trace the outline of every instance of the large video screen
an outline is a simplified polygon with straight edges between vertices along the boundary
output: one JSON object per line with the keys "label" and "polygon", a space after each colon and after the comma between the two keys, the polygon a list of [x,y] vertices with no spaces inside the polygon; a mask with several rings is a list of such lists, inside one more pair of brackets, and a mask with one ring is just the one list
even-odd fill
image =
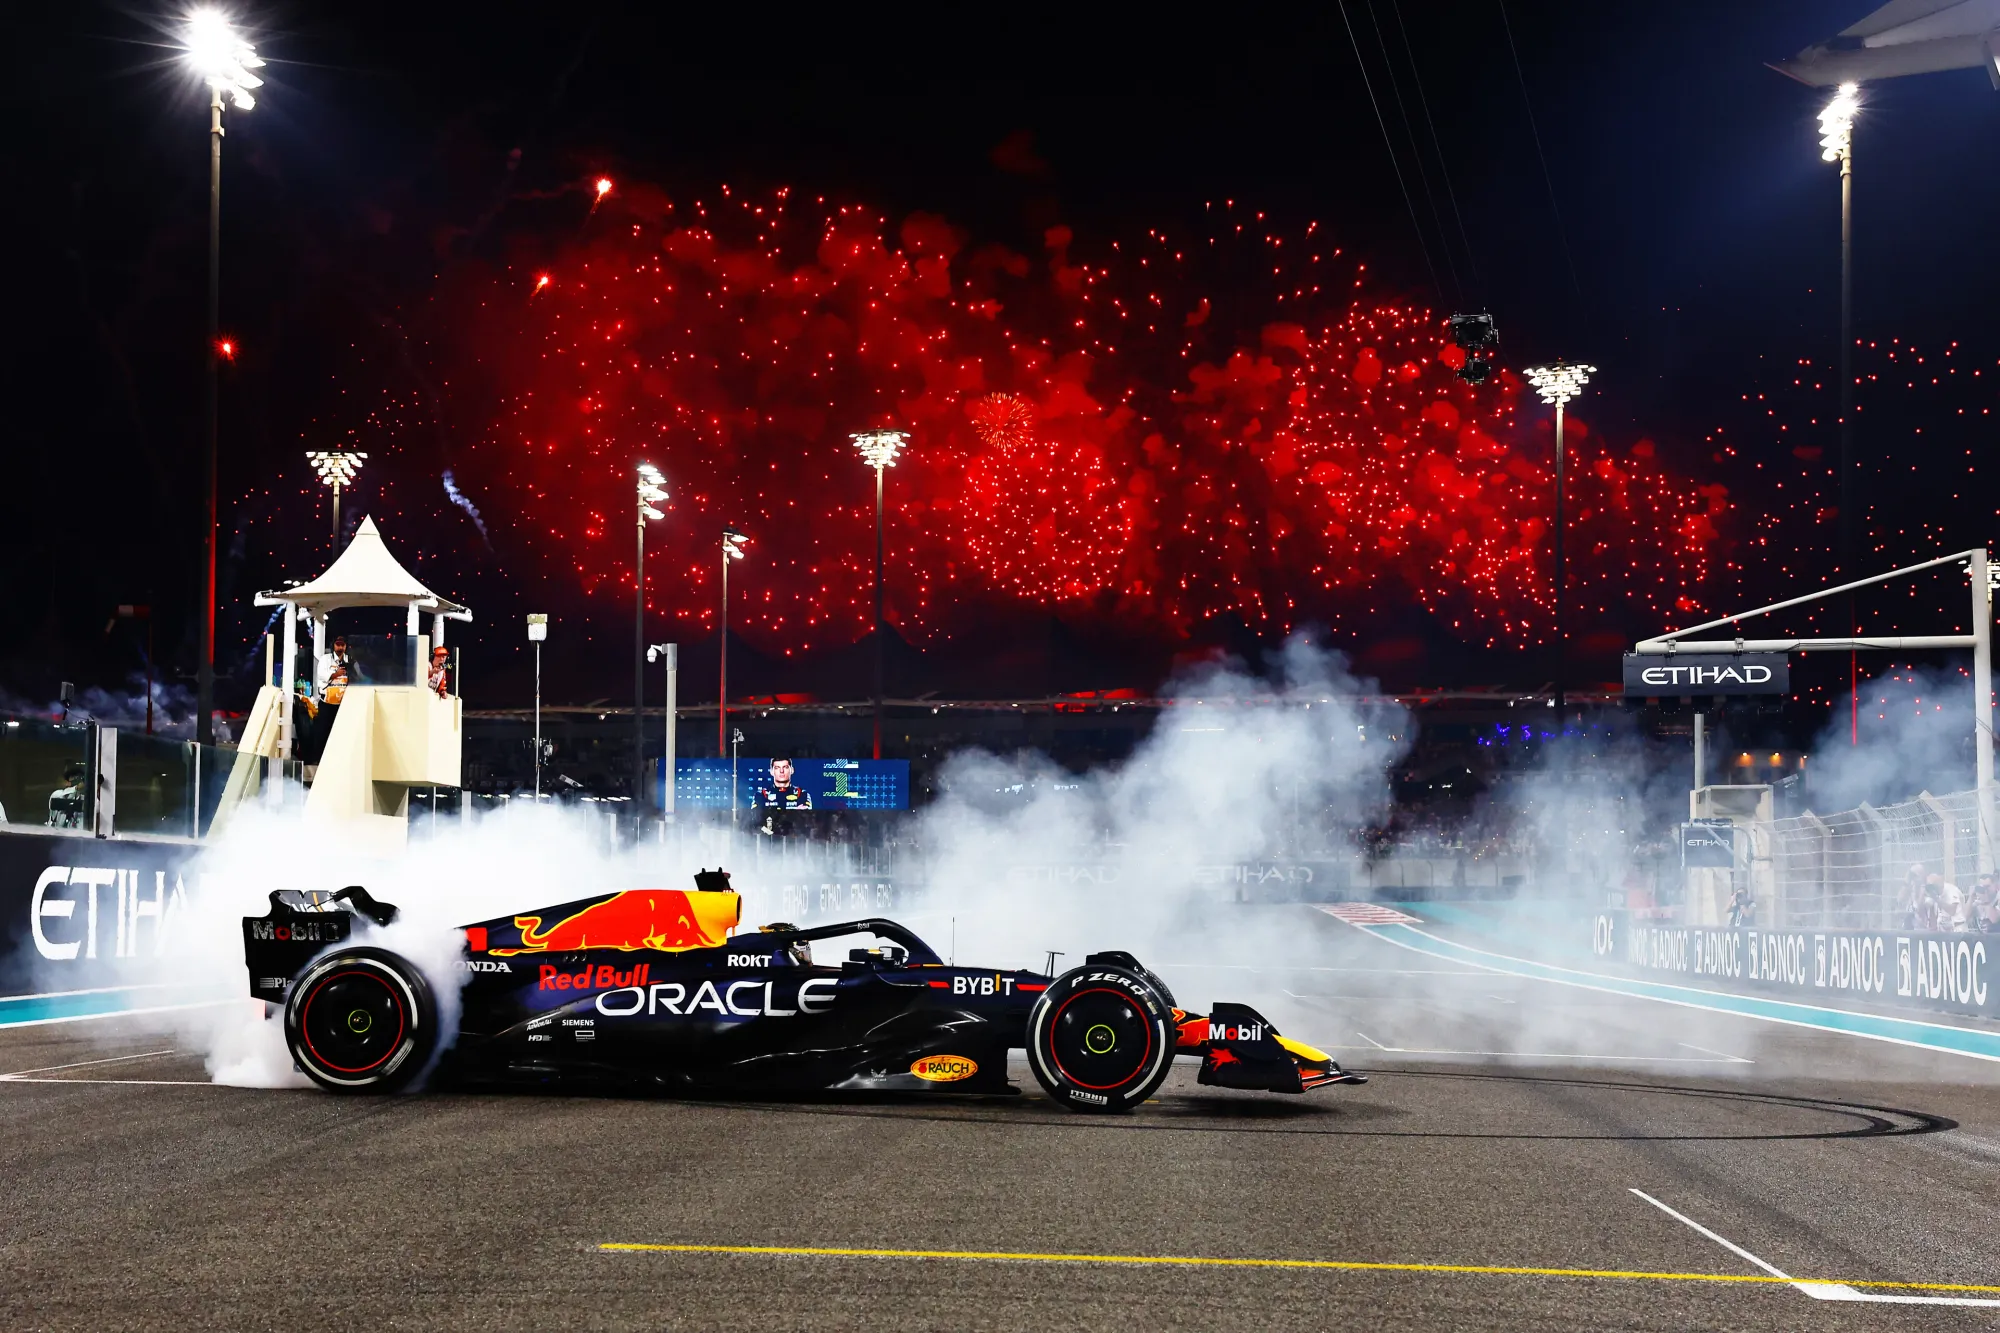
{"label": "large video screen", "polygon": [[[734,807],[740,810],[909,810],[909,766],[907,761],[743,756],[735,760],[710,758],[676,760],[675,801],[679,809],[726,809],[731,807],[732,783],[735,793]],[[656,800],[662,794],[656,781]]]}

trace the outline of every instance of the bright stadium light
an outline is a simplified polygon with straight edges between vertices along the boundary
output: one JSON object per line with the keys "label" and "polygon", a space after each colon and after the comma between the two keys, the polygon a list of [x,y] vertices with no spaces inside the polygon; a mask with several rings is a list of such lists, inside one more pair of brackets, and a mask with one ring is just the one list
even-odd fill
{"label": "bright stadium light", "polygon": [[850,438],[868,465],[879,470],[894,464],[897,456],[908,440],[908,432],[890,430],[851,433]]}
{"label": "bright stadium light", "polygon": [[642,520],[657,520],[664,517],[664,513],[653,506],[667,498],[662,474],[649,464],[641,463],[637,468],[639,479],[637,485],[638,504]]}
{"label": "bright stadium light", "polygon": [[1594,366],[1569,364],[1559,360],[1550,366],[1530,368],[1524,372],[1544,403],[1555,405],[1554,629],[1556,659],[1551,706],[1558,710],[1558,731],[1561,725],[1561,711],[1564,705],[1564,674],[1566,642],[1563,615],[1565,584],[1564,544],[1565,532],[1563,499],[1565,466],[1564,417],[1565,404],[1578,396],[1596,370]]}
{"label": "bright stadium light", "polygon": [[227,92],[236,109],[247,110],[254,108],[255,102],[250,90],[263,86],[263,81],[249,71],[265,66],[265,62],[255,54],[253,47],[239,37],[225,15],[214,9],[201,9],[188,16],[184,44],[190,64],[218,97]]}
{"label": "bright stadium light", "polygon": [[332,530],[334,543],[337,550],[341,525],[340,506],[342,490],[351,483],[368,456],[364,451],[308,451],[306,455],[320,482],[332,490]]}
{"label": "bright stadium light", "polygon": [[1559,361],[1552,366],[1529,368],[1525,373],[1544,403],[1560,406],[1580,395],[1582,388],[1596,371],[1595,367],[1587,365],[1569,365]]}
{"label": "bright stadium light", "polygon": [[907,432],[892,429],[851,433],[850,438],[867,464],[874,468],[876,480],[876,580],[874,613],[875,665],[873,758],[880,760],[886,643],[884,609],[884,474],[887,467],[892,466],[909,437]]}
{"label": "bright stadium light", "polygon": [[1852,124],[1859,107],[1857,83],[1845,83],[1838,86],[1836,97],[1819,113],[1822,159],[1828,162],[1842,161],[1850,153]]}

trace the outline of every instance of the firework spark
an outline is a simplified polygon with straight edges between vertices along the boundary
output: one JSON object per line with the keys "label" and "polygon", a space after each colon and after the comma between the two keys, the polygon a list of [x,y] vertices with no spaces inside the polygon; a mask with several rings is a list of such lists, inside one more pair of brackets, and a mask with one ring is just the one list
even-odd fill
{"label": "firework spark", "polygon": [[[620,529],[609,521],[634,458],[653,458],[676,482],[653,603],[688,632],[714,629],[710,534],[726,520],[755,524],[770,549],[732,624],[778,652],[853,642],[871,623],[872,481],[847,455],[848,433],[889,424],[910,432],[910,445],[889,478],[890,618],[913,641],[944,638],[992,603],[1028,603],[1180,633],[1221,614],[1273,633],[1313,620],[1360,634],[1382,610],[1416,600],[1466,643],[1540,643],[1550,630],[1552,465],[1548,420],[1505,369],[1477,390],[1452,377],[1437,312],[1378,294],[1318,225],[1287,232],[1236,206],[1215,205],[1205,231],[1153,231],[1080,259],[1068,228],[1051,229],[1037,255],[972,243],[945,222],[919,213],[894,226],[872,210],[772,194],[677,198],[627,183],[598,227],[539,264],[455,283],[437,293],[427,318],[433,367],[476,440],[458,461],[510,558],[597,596],[631,589]],[[1697,611],[1728,492],[1669,474],[1647,439],[1617,445],[1570,416],[1572,599],[1606,614],[1631,609],[1662,623]],[[524,279],[538,299],[505,301]]]}

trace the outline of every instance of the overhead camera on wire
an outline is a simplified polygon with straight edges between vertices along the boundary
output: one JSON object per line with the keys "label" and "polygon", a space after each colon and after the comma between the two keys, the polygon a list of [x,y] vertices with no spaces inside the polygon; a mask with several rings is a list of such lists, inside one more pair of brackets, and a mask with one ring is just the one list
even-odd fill
{"label": "overhead camera on wire", "polygon": [[1490,376],[1499,341],[1496,323],[1490,314],[1452,315],[1447,321],[1448,336],[1453,344],[1463,355],[1463,363],[1455,367],[1455,375],[1467,384],[1476,386],[1484,383]]}

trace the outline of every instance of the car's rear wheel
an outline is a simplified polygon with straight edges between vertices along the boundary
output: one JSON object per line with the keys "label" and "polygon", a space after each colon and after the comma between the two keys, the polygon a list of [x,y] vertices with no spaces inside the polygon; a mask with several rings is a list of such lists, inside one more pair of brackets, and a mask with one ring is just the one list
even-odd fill
{"label": "car's rear wheel", "polygon": [[1049,985],[1029,1016],[1027,1054],[1031,1070],[1051,1098],[1074,1110],[1103,1113],[1128,1111],[1150,1097],[1167,1075],[1174,1053],[1170,1006],[1148,977],[1125,967],[1088,965],[1064,974]]}
{"label": "car's rear wheel", "polygon": [[333,951],[311,966],[294,986],[284,1011],[287,1043],[298,1067],[321,1088],[342,1093],[386,1093],[403,1088],[424,1069],[438,1045],[438,1010],[429,985],[416,967],[395,953],[379,948],[359,947]]}

